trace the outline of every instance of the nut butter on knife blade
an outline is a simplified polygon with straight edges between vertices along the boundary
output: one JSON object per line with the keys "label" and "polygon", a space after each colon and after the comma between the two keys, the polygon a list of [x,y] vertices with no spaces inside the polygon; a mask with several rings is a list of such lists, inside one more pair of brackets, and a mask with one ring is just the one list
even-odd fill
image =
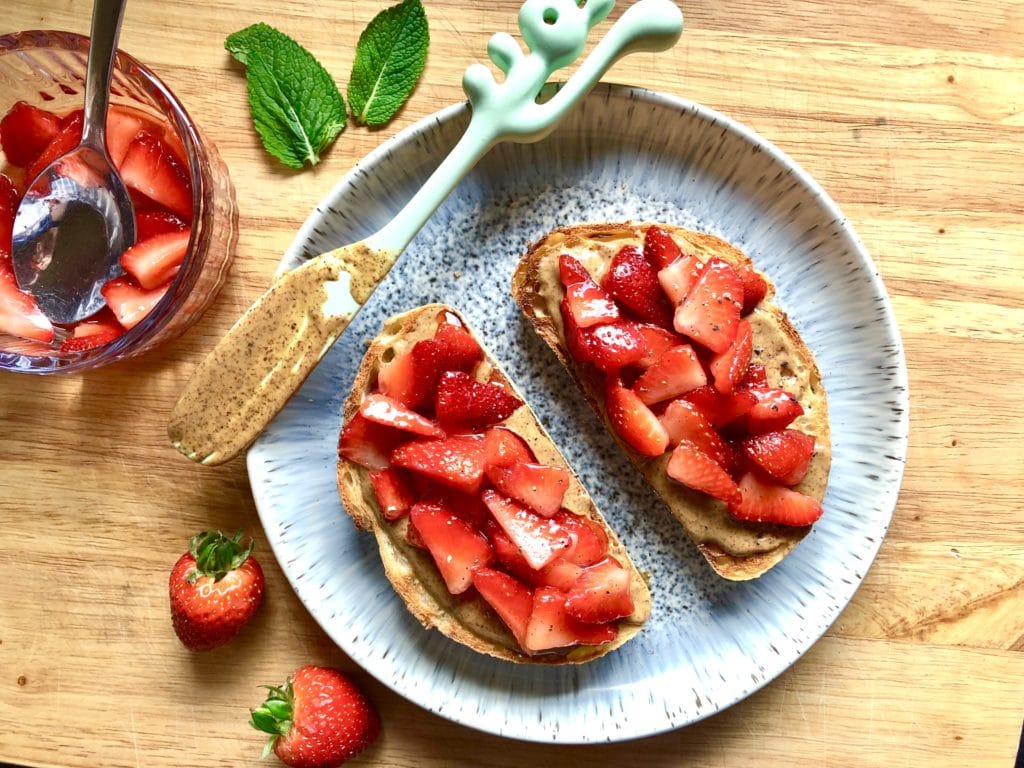
{"label": "nut butter on knife blade", "polygon": [[499,84],[482,63],[468,67],[462,82],[472,108],[472,117],[464,135],[422,187],[388,225],[361,242],[324,253],[282,276],[253,304],[195,370],[173,410],[167,432],[174,447],[191,460],[210,465],[224,463],[242,452],[275,416],[327,352],[437,207],[492,146],[506,140],[524,143],[544,139],[618,58],[634,51],[662,51],[674,45],[682,30],[682,14],[671,0],[638,0],[618,19],[566,83],[546,101],[538,104],[538,96],[552,72],[573,62],[582,53],[590,28],[607,16],[615,0],[591,0],[581,9],[574,0],[526,0],[519,12],[519,28],[530,52],[525,54],[510,35],[498,32],[488,43],[489,57],[506,76]]}

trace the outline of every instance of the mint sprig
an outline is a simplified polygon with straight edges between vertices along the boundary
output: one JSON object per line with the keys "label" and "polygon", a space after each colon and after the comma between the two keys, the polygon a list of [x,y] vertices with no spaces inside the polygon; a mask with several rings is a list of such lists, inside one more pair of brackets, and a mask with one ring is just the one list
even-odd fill
{"label": "mint sprig", "polygon": [[347,92],[353,118],[359,123],[371,126],[383,125],[390,120],[409,97],[423,70],[429,43],[429,29],[421,0],[406,0],[384,10],[374,18],[360,36]]}
{"label": "mint sprig", "polygon": [[319,162],[320,154],[346,126],[345,102],[332,77],[308,51],[288,36],[265,23],[257,23],[228,36],[224,47],[247,68],[247,85],[250,105],[255,127],[267,151],[287,166],[298,169],[306,163],[313,165]]}

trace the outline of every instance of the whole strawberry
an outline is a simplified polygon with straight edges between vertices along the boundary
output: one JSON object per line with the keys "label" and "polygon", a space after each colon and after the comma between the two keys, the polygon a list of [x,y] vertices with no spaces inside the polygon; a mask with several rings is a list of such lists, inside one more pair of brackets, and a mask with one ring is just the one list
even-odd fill
{"label": "whole strawberry", "polygon": [[218,531],[206,531],[191,537],[188,553],[182,555],[172,570],[169,583],[170,603],[174,630],[186,648],[195,651],[210,650],[226,643],[233,638],[257,611],[262,601],[264,586],[264,576],[261,566],[251,555],[252,540],[244,548],[241,543],[242,531],[230,539]]}
{"label": "whole strawberry", "polygon": [[380,721],[376,710],[354,683],[336,669],[316,666],[302,666],[282,688],[266,686],[270,692],[264,704],[251,712],[251,726],[272,735],[264,748],[264,758],[272,750],[284,763],[293,768],[335,768],[368,747],[380,733]]}

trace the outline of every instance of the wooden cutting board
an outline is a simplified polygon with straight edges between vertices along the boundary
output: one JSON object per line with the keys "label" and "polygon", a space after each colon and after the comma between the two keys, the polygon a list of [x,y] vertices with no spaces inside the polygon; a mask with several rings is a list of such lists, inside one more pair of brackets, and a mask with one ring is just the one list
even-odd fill
{"label": "wooden cutting board", "polygon": [[[280,257],[311,208],[358,159],[413,121],[461,99],[461,71],[483,55],[490,32],[515,32],[515,1],[425,0],[433,38],[424,78],[401,114],[381,131],[349,127],[315,169],[293,173],[267,158],[251,129],[242,71],[222,48],[226,35],[257,20],[269,21],[307,46],[344,84],[360,30],[385,3],[372,1],[167,0],[128,5],[121,44],[162,76],[221,150],[235,182],[241,215],[236,264],[218,301],[191,332],[149,355],[80,376],[0,375],[0,761],[36,766],[255,765],[262,738],[247,725],[248,710],[262,699],[260,683],[278,683],[303,662],[332,664],[352,672],[383,712],[384,735],[356,764],[382,766],[718,766],[774,764],[793,766],[1008,766],[1017,750],[1024,694],[1024,468],[1019,383],[1024,377],[1024,233],[1021,179],[1024,173],[1024,5],[1010,0],[877,0],[870,4],[816,0],[681,2],[688,29],[671,54],[628,57],[606,78],[686,96],[735,117],[778,145],[820,181],[854,224],[888,286],[906,346],[912,404],[909,462],[891,529],[858,594],[826,636],[790,671],[740,704],[692,727],[637,742],[584,749],[527,744],[480,734],[420,710],[363,673],[323,634],[291,591],[261,533],[241,459],[217,469],[194,466],[169,449],[164,431],[170,409],[193,367],[268,283]],[[266,604],[252,625],[229,647],[201,656],[184,651],[169,628],[167,574],[192,533],[212,526],[253,533],[268,579]],[[0,32],[44,28],[88,32],[89,3],[64,1],[6,0]]]}

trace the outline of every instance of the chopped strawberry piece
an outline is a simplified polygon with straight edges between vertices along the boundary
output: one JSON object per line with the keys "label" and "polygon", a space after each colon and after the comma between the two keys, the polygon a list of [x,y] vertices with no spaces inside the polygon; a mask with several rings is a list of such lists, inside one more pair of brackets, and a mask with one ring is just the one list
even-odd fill
{"label": "chopped strawberry piece", "polygon": [[472,370],[483,354],[480,345],[468,330],[460,324],[452,322],[443,322],[438,325],[434,338],[439,345],[439,359],[443,371],[453,370],[467,372]]}
{"label": "chopped strawberry piece", "polygon": [[692,402],[705,416],[713,427],[719,427],[734,421],[749,413],[756,403],[756,398],[746,389],[739,389],[730,395],[722,395],[710,385],[705,385],[683,395],[683,399]]}
{"label": "chopped strawberry piece", "polygon": [[390,467],[390,454],[408,437],[399,430],[370,421],[357,412],[343,427],[339,440],[339,454],[349,460],[371,470],[382,470]]}
{"label": "chopped strawberry piece", "polygon": [[447,428],[481,430],[505,420],[524,404],[501,384],[478,382],[466,373],[459,371],[446,371],[440,378],[435,397],[435,412],[439,421]]}
{"label": "chopped strawberry piece", "polygon": [[685,335],[716,353],[724,352],[733,342],[736,335],[742,303],[742,284],[734,269],[727,262],[713,257],[704,267],[698,280],[682,304],[678,306],[674,319],[674,327],[676,331]]}
{"label": "chopped strawberry piece", "polygon": [[674,446],[685,440],[691,442],[725,468],[732,461],[731,450],[698,407],[688,400],[680,399],[671,402],[660,418],[668,433],[670,444]]}
{"label": "chopped strawberry piece", "polygon": [[597,625],[580,622],[568,614],[566,607],[566,596],[564,592],[550,587],[542,587],[534,591],[533,604],[524,642],[522,646],[528,652],[536,652],[577,645],[598,645],[613,641],[617,636],[617,626],[612,623]]}
{"label": "chopped strawberry piece", "polygon": [[108,308],[103,308],[100,312],[75,324],[71,337],[65,340],[61,347],[61,353],[79,352],[98,347],[110,342],[122,335],[124,331]]}
{"label": "chopped strawberry piece", "polygon": [[187,221],[191,221],[193,209],[191,178],[162,140],[144,132],[137,135],[128,147],[119,169],[126,186],[135,189]]}
{"label": "chopped strawberry piece", "polygon": [[575,583],[566,593],[566,609],[568,614],[579,621],[590,624],[602,624],[633,614],[634,605],[630,592],[631,574],[611,557],[602,562],[586,569]]}
{"label": "chopped strawberry piece", "polygon": [[742,308],[742,315],[748,315],[763,300],[767,293],[768,287],[766,280],[749,264],[743,264],[735,270],[742,284],[744,293]]}
{"label": "chopped strawberry piece", "polygon": [[31,295],[19,289],[14,275],[7,263],[0,261],[0,332],[26,339],[30,339],[49,344],[53,340],[54,331],[50,320],[44,315]]}
{"label": "chopped strawberry piece", "polygon": [[491,480],[491,472],[493,468],[509,467],[522,462],[534,462],[534,454],[521,436],[504,427],[495,427],[488,430],[485,435],[485,470]]}
{"label": "chopped strawberry piece", "polygon": [[543,586],[554,587],[563,591],[570,589],[584,572],[584,567],[575,563],[563,555],[556,558],[543,568],[534,573],[533,581],[536,586]]}
{"label": "chopped strawberry piece", "polygon": [[645,352],[644,357],[637,361],[636,365],[644,369],[648,368],[657,362],[665,352],[674,347],[683,343],[681,337],[667,330],[653,325],[642,324],[635,327],[644,340]]}
{"label": "chopped strawberry piece", "polygon": [[658,361],[647,369],[636,381],[633,390],[642,402],[649,405],[673,398],[707,384],[707,377],[699,360],[691,347],[685,344],[681,344],[666,351]]}
{"label": "chopped strawberry piece", "polygon": [[560,282],[565,287],[571,285],[593,280],[583,265],[575,258],[567,254],[562,254],[559,258],[559,264]]}
{"label": "chopped strawberry piece", "polygon": [[480,529],[491,516],[487,507],[483,503],[478,493],[467,493],[435,481],[424,475],[411,473],[411,480],[417,500],[437,504],[443,506],[471,524],[476,529]]}
{"label": "chopped strawberry piece", "polygon": [[401,518],[407,514],[416,500],[411,484],[405,475],[396,467],[368,472],[377,499],[379,508],[385,519],[392,522]]}
{"label": "chopped strawberry piece", "polygon": [[121,264],[138,282],[144,289],[153,289],[171,280],[177,273],[186,255],[191,235],[189,229],[161,234],[137,242],[121,255]]}
{"label": "chopped strawberry piece", "polygon": [[27,166],[25,177],[28,183],[35,179],[42,171],[58,158],[77,147],[81,141],[83,120],[83,112],[79,110],[62,121],[60,128],[32,163]]}
{"label": "chopped strawberry piece", "polygon": [[108,306],[125,329],[131,329],[144,319],[165,294],[169,286],[165,284],[149,290],[144,289],[128,278],[120,277],[106,283],[100,291]]}
{"label": "chopped strawberry piece", "polygon": [[583,330],[581,333],[585,340],[585,346],[589,361],[602,371],[613,372],[638,362],[646,356],[647,352],[643,336],[634,322],[624,320]]}
{"label": "chopped strawberry piece", "polygon": [[416,379],[414,358],[411,349],[396,356],[378,370],[377,386],[381,393],[410,407],[414,407],[430,393]]}
{"label": "chopped strawberry piece", "polygon": [[572,284],[566,287],[563,299],[577,327],[583,329],[602,324],[610,323],[619,319],[619,310],[608,294],[593,281],[589,280]]}
{"label": "chopped strawberry piece", "polygon": [[570,474],[566,468],[532,463],[520,463],[510,467],[494,467],[488,471],[488,476],[500,492],[525,505],[532,511],[544,517],[551,518],[561,507],[561,503],[569,484]]}
{"label": "chopped strawberry piece", "polygon": [[511,576],[500,571],[485,567],[480,567],[473,572],[472,581],[478,593],[490,605],[513,634],[520,646],[524,645],[528,623],[532,612],[533,596],[531,590]]}
{"label": "chopped strawberry piece", "polygon": [[14,166],[25,167],[32,164],[59,131],[61,124],[61,118],[54,114],[22,101],[15,103],[0,122],[0,144],[9,163]]}
{"label": "chopped strawberry piece", "polygon": [[789,488],[760,481],[753,472],[748,472],[740,478],[738,485],[741,496],[735,503],[729,505],[729,511],[734,517],[745,521],[763,523],[773,523],[791,526],[805,526],[810,525],[819,519],[823,511],[820,503],[814,499]]}
{"label": "chopped strawberry piece", "polygon": [[360,406],[359,413],[365,418],[371,421],[417,435],[441,438],[445,437],[445,432],[434,422],[407,408],[397,401],[380,394],[371,394],[365,398]]}
{"label": "chopped strawberry piece", "polygon": [[0,173],[0,268],[5,267],[13,271],[11,260],[13,227],[20,198],[20,194],[8,176]]}
{"label": "chopped strawberry piece", "polygon": [[662,269],[681,257],[682,253],[679,247],[669,235],[656,225],[652,225],[647,230],[644,237],[643,254],[650,264],[657,269]]}
{"label": "chopped strawberry piece", "polygon": [[524,583],[535,583],[538,572],[528,563],[520,549],[497,522],[492,518],[483,523],[483,531],[491,543],[497,560],[501,565],[503,569]]}
{"label": "chopped strawberry piece", "polygon": [[750,363],[744,376],[737,386],[768,386],[768,382],[766,369],[764,365],[760,363]]}
{"label": "chopped strawberry piece", "polygon": [[486,566],[493,561],[493,553],[486,539],[468,523],[453,513],[439,506],[417,503],[409,511],[411,521],[434,561],[450,593],[456,595],[465,592],[473,583],[473,573],[475,569]]}
{"label": "chopped strawberry piece", "polygon": [[186,229],[188,225],[178,217],[168,211],[157,210],[159,211],[146,211],[138,212],[136,216],[136,242],[142,242],[156,235],[180,231]]}
{"label": "chopped strawberry piece", "polygon": [[805,476],[815,449],[815,441],[813,437],[797,430],[787,429],[766,433],[743,439],[738,444],[747,458],[773,478],[788,486],[797,485]]}
{"label": "chopped strawberry piece", "polygon": [[138,110],[120,105],[112,104],[109,109],[106,121],[106,141],[108,152],[115,165],[120,166],[124,159],[131,144],[140,133],[146,132],[156,136],[162,133],[161,127],[152,119]]}
{"label": "chopped strawberry piece", "polygon": [[571,543],[569,533],[556,522],[542,517],[534,513],[496,492],[489,489],[483,493],[483,499],[497,522],[512,541],[519,549],[526,560],[533,569],[539,570],[560,554]]}
{"label": "chopped strawberry piece", "polygon": [[730,347],[713,358],[709,366],[714,382],[715,389],[724,394],[731,394],[748,370],[753,349],[753,334],[751,326],[747,320],[741,319],[738,324],[736,338]]}
{"label": "chopped strawberry piece", "polygon": [[421,536],[409,517],[406,517],[405,539],[408,544],[420,550],[427,550],[427,547]]}
{"label": "chopped strawberry piece", "polygon": [[568,296],[563,296],[560,305],[560,312],[563,322],[565,343],[571,357],[575,360],[581,362],[590,362],[589,339],[578,326],[569,307]]}
{"label": "chopped strawberry piece", "polygon": [[666,469],[668,476],[680,483],[696,490],[701,491],[728,503],[736,502],[740,496],[736,484],[723,467],[713,458],[704,452],[695,444],[687,440],[682,440],[674,449]]}
{"label": "chopped strawberry piece", "polygon": [[658,280],[665,295],[674,307],[683,303],[697,282],[704,267],[703,263],[694,255],[684,256],[661,269],[658,274]]}
{"label": "chopped strawberry piece", "polygon": [[617,379],[611,378],[607,387],[605,403],[609,420],[616,433],[631,449],[644,456],[657,456],[663,454],[668,445],[668,435],[664,427],[654,414],[633,391],[624,388]]}
{"label": "chopped strawberry piece", "polygon": [[437,440],[411,442],[396,449],[391,456],[391,463],[415,471],[446,485],[467,493],[475,493],[479,488],[483,479],[484,457],[483,437],[474,435],[459,435]]}
{"label": "chopped strawberry piece", "polygon": [[759,434],[783,429],[804,413],[803,408],[793,395],[780,389],[760,386],[751,386],[743,390],[754,398],[754,404],[739,426],[750,434]]}
{"label": "chopped strawberry piece", "polygon": [[630,246],[623,246],[613,258],[607,272],[602,281],[603,288],[617,301],[641,320],[662,327],[671,327],[672,309],[660,289],[656,270],[637,248]]}
{"label": "chopped strawberry piece", "polygon": [[604,558],[608,552],[608,539],[605,530],[594,521],[566,510],[561,510],[551,518],[569,532],[571,544],[559,558],[580,566],[587,566],[595,564]]}

